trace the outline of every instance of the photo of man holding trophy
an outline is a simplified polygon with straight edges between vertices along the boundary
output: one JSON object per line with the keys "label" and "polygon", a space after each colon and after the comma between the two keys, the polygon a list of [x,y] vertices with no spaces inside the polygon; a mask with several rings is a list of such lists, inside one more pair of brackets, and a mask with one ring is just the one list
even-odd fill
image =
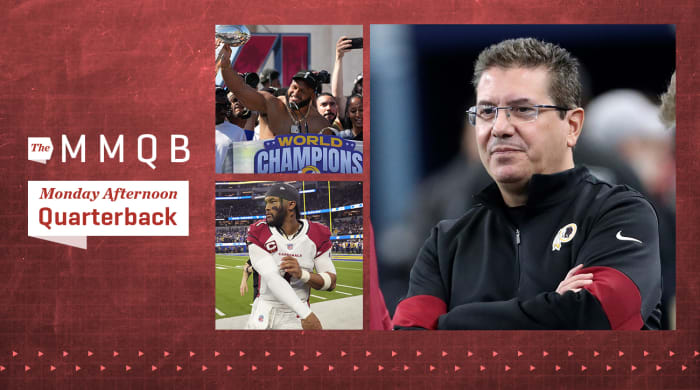
{"label": "photo of man holding trophy", "polygon": [[[338,140],[331,142],[329,137],[340,136],[341,130],[317,110],[317,96],[334,93],[342,96],[330,96],[334,101],[352,95],[353,75],[362,74],[362,26],[268,26],[216,25],[216,87],[221,88],[235,96],[238,102],[252,112],[256,122],[253,130],[245,129],[248,142],[230,142],[224,146],[217,144],[217,150],[228,150],[225,157],[217,159],[216,173],[286,173],[309,172],[340,173],[362,173],[362,147],[361,136],[353,141]],[[338,39],[353,43],[343,50],[351,53],[346,60],[345,71],[335,68]],[[271,87],[269,78],[273,73],[280,88]],[[283,150],[291,145],[292,135],[301,135],[294,138],[294,149]],[[272,139],[275,142],[258,142]],[[263,79],[258,77],[259,72],[263,74]],[[329,73],[327,69],[333,70],[335,74]],[[266,153],[259,153],[264,148]]]}
{"label": "photo of man holding trophy", "polygon": [[226,65],[230,63],[231,51],[230,46],[222,41],[216,43],[221,46],[220,56],[216,68],[221,70],[225,84],[239,99],[245,106],[266,116],[269,126],[265,134],[261,134],[261,138],[271,138],[277,134],[300,133],[321,133],[324,128],[328,127],[328,121],[319,114],[310,103],[316,99],[316,92],[318,74],[308,71],[300,71],[294,76],[285,96],[277,96],[265,91],[259,91],[247,85],[244,80],[231,67]]}

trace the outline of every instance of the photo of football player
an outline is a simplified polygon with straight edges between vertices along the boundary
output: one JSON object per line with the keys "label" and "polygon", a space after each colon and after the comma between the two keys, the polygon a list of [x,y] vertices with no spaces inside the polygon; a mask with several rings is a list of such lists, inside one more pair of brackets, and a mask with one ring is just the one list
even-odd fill
{"label": "photo of football player", "polygon": [[[361,182],[340,182],[318,186],[303,182],[280,182],[243,185],[236,196],[217,196],[217,329],[362,329],[362,260],[361,229]],[[246,309],[249,298],[245,298],[251,273],[253,277],[254,300],[251,307]],[[241,216],[232,216],[232,207],[226,208],[227,202],[237,202]],[[316,208],[321,199],[330,202],[327,209]],[[245,299],[237,309],[228,300],[240,300],[239,296]],[[238,282],[238,291],[234,290],[233,282]],[[248,215],[254,211],[264,215]],[[311,298],[320,302],[312,305]],[[254,210],[245,209],[249,203]],[[337,269],[344,271],[339,276]]]}

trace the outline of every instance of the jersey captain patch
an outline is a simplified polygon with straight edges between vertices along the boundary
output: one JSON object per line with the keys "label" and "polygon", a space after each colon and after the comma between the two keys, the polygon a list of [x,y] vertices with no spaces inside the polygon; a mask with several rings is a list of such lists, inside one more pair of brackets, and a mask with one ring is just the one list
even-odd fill
{"label": "jersey captain patch", "polygon": [[561,249],[561,245],[568,242],[572,240],[576,233],[577,229],[577,225],[574,223],[570,223],[560,229],[556,235],[553,241],[552,246],[552,251],[558,251]]}
{"label": "jersey captain patch", "polygon": [[277,246],[276,241],[269,241],[264,244],[266,249],[271,253],[273,253],[277,251]]}

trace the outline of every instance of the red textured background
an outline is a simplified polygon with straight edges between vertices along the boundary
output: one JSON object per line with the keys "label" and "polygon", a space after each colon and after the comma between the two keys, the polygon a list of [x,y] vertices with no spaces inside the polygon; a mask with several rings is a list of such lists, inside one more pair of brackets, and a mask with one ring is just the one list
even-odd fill
{"label": "red textured background", "polygon": [[[124,1],[116,5],[96,0],[81,2],[3,1],[0,19],[0,175],[3,184],[0,194],[0,367],[0,388],[145,388],[164,387],[201,388],[255,386],[259,388],[443,388],[456,387],[537,389],[544,388],[696,388],[700,375],[700,247],[700,191],[695,181],[700,176],[698,122],[698,6],[696,1],[541,1],[524,6],[516,1],[431,2],[390,0],[377,4],[365,0],[324,2],[313,0],[291,3],[280,0],[245,2]],[[369,62],[369,23],[677,23],[678,79],[677,332],[455,332],[403,333],[356,331],[323,333],[214,331],[214,270],[213,79],[213,31],[215,24],[365,24],[365,68]],[[190,180],[190,237],[89,238],[87,251],[29,238],[26,224],[27,180]],[[74,139],[86,133],[87,163],[59,163],[56,156],[47,166],[26,161],[26,137],[51,136],[56,146],[62,133]],[[125,163],[98,162],[98,133],[112,140],[125,133]],[[145,132],[159,136],[157,171],[136,160],[136,137]],[[187,164],[169,164],[169,133],[187,134],[192,158]],[[363,175],[345,179],[365,179],[365,206],[369,198],[368,169]],[[251,175],[229,175],[217,179],[251,180]],[[335,176],[319,176],[313,180],[339,179]]]}

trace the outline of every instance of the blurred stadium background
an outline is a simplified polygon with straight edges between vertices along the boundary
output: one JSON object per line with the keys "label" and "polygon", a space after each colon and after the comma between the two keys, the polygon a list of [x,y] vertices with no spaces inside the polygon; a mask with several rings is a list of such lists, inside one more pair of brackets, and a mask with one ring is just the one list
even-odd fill
{"label": "blurred stadium background", "polygon": [[[310,300],[312,310],[320,317],[325,329],[362,329],[363,257],[363,223],[362,182],[290,182],[300,193],[300,210],[303,218],[324,224],[331,229],[332,259],[337,271],[337,288],[329,292],[312,290]],[[272,182],[216,182],[216,329],[242,329],[248,317],[253,300],[253,278],[248,278],[248,292],[242,297],[239,290],[243,265],[249,259],[245,242],[248,225],[264,218],[264,196]]]}

